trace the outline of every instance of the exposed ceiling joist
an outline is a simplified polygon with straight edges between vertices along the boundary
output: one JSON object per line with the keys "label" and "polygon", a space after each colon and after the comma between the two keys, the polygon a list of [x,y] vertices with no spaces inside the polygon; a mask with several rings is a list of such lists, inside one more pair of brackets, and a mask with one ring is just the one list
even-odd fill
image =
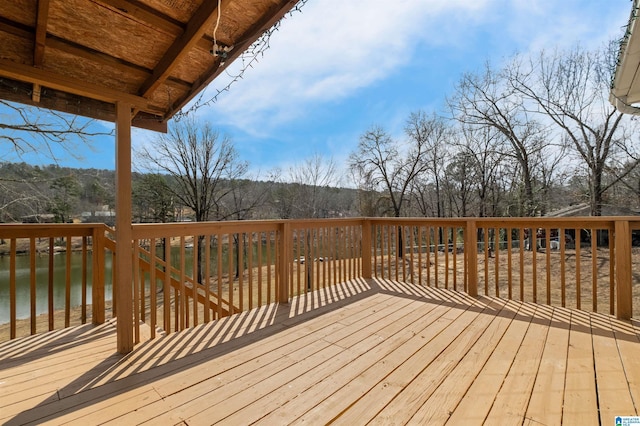
{"label": "exposed ceiling joist", "polygon": [[176,36],[184,32],[184,25],[180,22],[169,17],[150,7],[139,1],[133,0],[93,0],[97,3],[110,7],[115,10],[124,15],[145,23],[150,24],[153,28],[171,35]]}
{"label": "exposed ceiling joist", "polygon": [[148,101],[144,98],[115,90],[110,88],[97,86],[75,79],[70,78],[62,75],[6,60],[0,58],[0,76],[15,80],[41,85],[74,94],[107,102],[114,103],[118,101],[125,101],[137,109],[148,110]]}
{"label": "exposed ceiling joist", "polygon": [[[46,42],[49,7],[49,0],[38,0],[37,14],[36,18],[35,33],[34,48],[33,65],[36,67],[40,67],[43,61]],[[34,83],[32,99],[35,103],[40,101],[41,87],[39,83]]]}

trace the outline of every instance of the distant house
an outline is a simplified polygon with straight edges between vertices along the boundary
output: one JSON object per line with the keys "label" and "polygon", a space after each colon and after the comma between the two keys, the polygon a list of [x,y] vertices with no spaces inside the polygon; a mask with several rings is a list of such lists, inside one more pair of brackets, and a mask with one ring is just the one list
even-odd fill
{"label": "distant house", "polygon": [[[579,217],[590,216],[590,205],[585,203],[570,206],[550,212],[545,216],[558,218],[565,217]],[[640,216],[640,211],[622,206],[602,205],[602,216],[612,217],[619,216]],[[583,229],[580,233],[580,239],[582,243],[587,243],[591,241],[591,230]],[[604,245],[608,244],[609,239],[606,231],[600,231],[598,234],[598,245]],[[632,242],[634,246],[640,246],[640,231],[632,231]],[[574,230],[567,230],[567,233],[575,240],[576,235]]]}
{"label": "distant house", "polygon": [[23,216],[21,218],[22,223],[54,223],[55,221],[55,215],[53,214],[35,214],[31,215]]}
{"label": "distant house", "polygon": [[81,214],[82,222],[87,223],[104,223],[112,227],[115,223],[116,214],[115,210],[109,209],[108,206],[104,206],[102,210],[83,212]]}
{"label": "distant house", "polygon": [[[590,216],[590,205],[586,203],[573,205],[560,209],[552,211],[545,216],[549,217],[579,217]],[[607,205],[602,205],[602,216],[640,216],[640,211],[621,206]]]}

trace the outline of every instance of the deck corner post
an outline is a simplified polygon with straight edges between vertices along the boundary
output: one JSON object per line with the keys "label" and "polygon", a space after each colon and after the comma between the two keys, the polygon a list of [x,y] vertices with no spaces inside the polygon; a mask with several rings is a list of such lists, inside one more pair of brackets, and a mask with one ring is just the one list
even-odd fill
{"label": "deck corner post", "polygon": [[92,323],[95,325],[103,324],[105,321],[105,236],[105,226],[97,226],[93,228],[92,243]]}
{"label": "deck corner post", "polygon": [[289,270],[291,247],[292,236],[290,223],[288,221],[284,221],[279,225],[280,241],[278,256],[279,280],[278,303],[289,303]]}
{"label": "deck corner post", "polygon": [[133,250],[132,246],[133,234],[131,219],[132,212],[131,133],[131,104],[119,100],[116,104],[116,238],[116,268],[113,281],[117,281],[117,292],[116,296],[117,304],[117,349],[119,353],[124,354],[131,352],[134,346],[133,325],[133,302],[132,298],[133,264]]}
{"label": "deck corner post", "polygon": [[362,238],[361,247],[362,269],[362,277],[365,279],[372,279],[372,250],[371,246],[372,236],[372,229],[371,231],[372,224],[370,219],[364,218],[362,222]]}
{"label": "deck corner post", "polygon": [[466,268],[468,288],[468,294],[473,297],[478,297],[477,282],[477,224],[475,220],[467,220],[465,232],[465,248],[464,250],[466,259]]}
{"label": "deck corner post", "polygon": [[631,262],[631,232],[628,220],[615,220],[615,275],[616,309],[616,318],[623,320],[629,320],[632,315],[632,300],[631,281],[632,277]]}

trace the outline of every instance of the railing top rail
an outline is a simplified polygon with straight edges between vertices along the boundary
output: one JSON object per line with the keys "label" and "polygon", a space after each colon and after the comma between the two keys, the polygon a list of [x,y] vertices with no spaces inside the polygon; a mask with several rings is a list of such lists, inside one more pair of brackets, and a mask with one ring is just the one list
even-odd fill
{"label": "railing top rail", "polygon": [[373,224],[382,224],[427,225],[431,224],[435,226],[457,226],[464,227],[466,222],[471,220],[475,222],[477,227],[530,227],[535,228],[539,227],[560,228],[584,228],[613,229],[615,221],[626,221],[631,222],[631,228],[640,227],[640,217],[632,216],[618,216],[596,217],[586,216],[584,217],[509,217],[489,217],[441,218],[418,218],[414,217],[388,218],[365,218]]}
{"label": "railing top rail", "polygon": [[92,236],[95,230],[111,230],[105,224],[99,223],[67,224],[34,224],[12,223],[10,224],[0,224],[0,238],[8,239],[15,238],[44,238],[55,237],[78,236]]}
{"label": "railing top rail", "polygon": [[184,222],[157,224],[133,224],[133,237],[137,239],[184,236],[203,235],[222,233],[274,231],[277,230],[281,221],[224,221],[214,222]]}
{"label": "railing top rail", "polygon": [[133,224],[133,234],[134,238],[139,239],[152,238],[160,236],[179,236],[202,235],[221,233],[254,232],[275,231],[284,223],[290,224],[294,228],[303,228],[342,225],[342,226],[355,225],[362,225],[364,218],[333,218],[331,219],[304,219],[270,220],[226,221],[190,222],[184,222],[137,224]]}

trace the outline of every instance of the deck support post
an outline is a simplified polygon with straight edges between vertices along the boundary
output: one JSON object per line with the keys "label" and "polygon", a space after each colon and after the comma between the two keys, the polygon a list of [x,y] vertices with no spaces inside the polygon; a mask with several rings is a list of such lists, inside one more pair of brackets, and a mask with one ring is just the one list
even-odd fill
{"label": "deck support post", "polygon": [[466,222],[465,237],[465,246],[464,250],[466,258],[466,264],[467,284],[468,294],[473,297],[478,297],[477,282],[477,224],[475,220],[469,220]]}
{"label": "deck support post", "polygon": [[279,303],[289,303],[289,266],[291,262],[290,258],[292,237],[291,226],[288,221],[284,221],[280,226],[279,232],[280,236],[280,240],[278,262],[279,281],[278,298]]}
{"label": "deck support post", "polygon": [[361,247],[362,269],[362,277],[366,279],[372,279],[372,259],[371,238],[372,234],[371,229],[372,225],[370,219],[365,218],[362,222],[362,236]]}
{"label": "deck support post", "polygon": [[632,315],[632,298],[631,281],[632,277],[631,262],[631,235],[629,222],[624,220],[615,221],[615,269],[616,313],[617,318],[623,320],[629,320]]}
{"label": "deck support post", "polygon": [[124,354],[131,352],[134,346],[133,329],[132,277],[133,261],[132,240],[133,236],[131,218],[132,211],[131,136],[131,105],[119,100],[116,104],[116,252],[115,256],[116,266],[114,277],[117,290],[116,298],[117,302],[117,349],[119,353]]}

